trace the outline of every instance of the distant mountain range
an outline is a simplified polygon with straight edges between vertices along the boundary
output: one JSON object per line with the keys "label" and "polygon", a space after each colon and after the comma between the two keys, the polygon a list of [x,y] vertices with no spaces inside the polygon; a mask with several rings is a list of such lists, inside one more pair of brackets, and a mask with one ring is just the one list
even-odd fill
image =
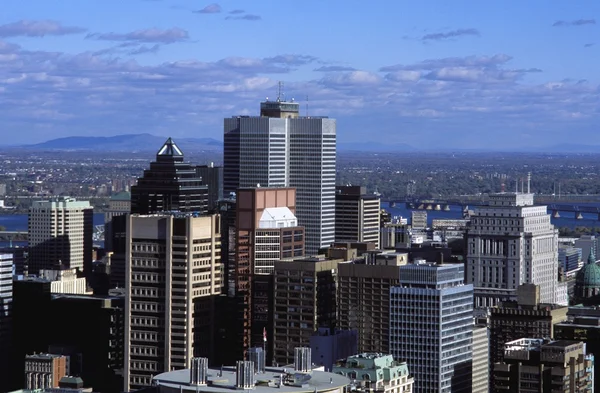
{"label": "distant mountain range", "polygon": [[[38,144],[15,146],[3,146],[3,148],[34,150],[81,151],[91,150],[98,151],[127,152],[156,152],[168,138],[149,134],[128,134],[108,137],[87,137],[77,136],[54,139]],[[505,149],[490,148],[486,149],[458,149],[454,148],[432,149],[419,149],[403,143],[367,142],[342,143],[338,142],[338,151],[345,152],[369,152],[374,153],[379,152],[383,153],[427,151],[432,152],[462,152],[466,153],[499,152],[510,152]],[[600,153],[600,146],[577,144],[559,144],[546,147],[522,147],[512,150],[512,152],[525,153]],[[216,153],[222,151],[224,142],[211,138],[173,138],[178,145],[184,152],[192,152],[211,151]]]}
{"label": "distant mountain range", "polygon": [[[157,136],[149,134],[131,134],[108,137],[67,137],[50,140],[42,143],[29,145],[17,146],[11,147],[33,150],[85,151],[86,150],[103,151],[124,152],[153,152],[158,150],[166,140],[166,137]],[[218,151],[222,150],[223,144],[221,141],[211,138],[174,138],[175,142],[184,152],[189,151]]]}

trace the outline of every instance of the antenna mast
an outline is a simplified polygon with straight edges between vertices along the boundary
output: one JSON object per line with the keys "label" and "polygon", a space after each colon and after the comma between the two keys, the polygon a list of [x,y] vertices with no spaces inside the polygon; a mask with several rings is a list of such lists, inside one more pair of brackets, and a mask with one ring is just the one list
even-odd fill
{"label": "antenna mast", "polygon": [[278,85],[277,102],[281,102],[283,97],[283,82],[279,80]]}
{"label": "antenna mast", "polygon": [[306,117],[309,117],[309,103],[308,94],[306,97]]}

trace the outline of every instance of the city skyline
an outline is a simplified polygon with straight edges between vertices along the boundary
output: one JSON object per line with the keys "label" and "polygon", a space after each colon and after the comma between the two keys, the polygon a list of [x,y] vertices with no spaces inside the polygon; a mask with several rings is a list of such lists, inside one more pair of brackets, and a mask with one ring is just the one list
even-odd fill
{"label": "city skyline", "polygon": [[511,148],[518,144],[539,147],[572,141],[573,132],[591,144],[600,144],[593,128],[600,116],[599,81],[593,70],[599,59],[597,37],[600,5],[590,1],[568,4],[512,1],[494,4],[467,1],[451,4],[435,0],[417,5],[399,2],[376,8],[355,1],[252,3],[231,0],[216,3],[180,0],[142,0],[52,4],[39,0],[32,0],[23,5],[16,2],[0,16],[0,91],[2,95],[3,145],[40,142],[61,136],[105,136],[145,132],[177,138],[211,137],[221,139],[222,117],[259,114],[258,102],[277,95],[277,81],[284,81],[285,99],[295,98],[303,113],[314,115],[328,115],[337,118],[340,142],[358,142],[383,134],[390,143],[407,143],[415,147]]}

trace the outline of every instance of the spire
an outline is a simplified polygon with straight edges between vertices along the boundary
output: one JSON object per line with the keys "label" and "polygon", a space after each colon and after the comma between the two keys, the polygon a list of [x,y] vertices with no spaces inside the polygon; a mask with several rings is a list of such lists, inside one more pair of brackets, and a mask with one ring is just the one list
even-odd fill
{"label": "spire", "polygon": [[596,263],[596,259],[594,250],[592,249],[590,249],[590,252],[588,258],[588,264],[592,264]]}
{"label": "spire", "polygon": [[158,152],[156,156],[165,157],[183,157],[183,153],[182,152],[172,139],[172,138],[169,137]]}

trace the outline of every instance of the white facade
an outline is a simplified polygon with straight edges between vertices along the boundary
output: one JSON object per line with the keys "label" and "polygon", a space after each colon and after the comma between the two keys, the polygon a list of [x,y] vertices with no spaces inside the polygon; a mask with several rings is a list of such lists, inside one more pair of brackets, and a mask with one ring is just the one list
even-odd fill
{"label": "white facade", "polygon": [[473,360],[472,383],[472,393],[489,393],[490,377],[490,364],[489,337],[490,333],[488,327],[485,325],[482,325],[473,327]]}
{"label": "white facade", "polygon": [[[29,211],[28,220],[28,239],[30,250],[29,259],[30,272],[36,273],[41,269],[55,267],[60,263],[66,265],[64,267],[83,270],[85,256],[85,237],[86,229],[90,231],[91,237],[92,222],[86,223],[86,213],[91,221],[92,208],[88,201],[78,201],[72,198],[63,198],[58,200],[34,201]],[[87,223],[91,227],[85,228]]]}
{"label": "white facade", "polygon": [[546,206],[533,206],[533,194],[517,193],[490,194],[490,205],[477,209],[471,217],[471,225],[467,235],[467,267],[466,280],[474,286],[476,308],[496,306],[502,300],[516,300],[516,291],[519,285],[526,283],[532,283],[540,286],[541,303],[546,303],[566,305],[568,301],[566,283],[558,283],[558,232],[551,223]]}
{"label": "white facade", "polygon": [[390,288],[390,351],[394,358],[407,361],[409,370],[415,381],[414,390],[421,393],[430,393],[471,392],[472,385],[471,374],[473,328],[473,285],[464,284],[464,267],[460,265],[441,265],[429,263],[400,266],[400,285]]}
{"label": "white facade", "polygon": [[93,291],[88,291],[85,277],[77,277],[76,269],[56,270],[44,270],[40,270],[39,277],[51,281],[51,293],[74,294],[89,294]]}
{"label": "white facade", "polygon": [[0,254],[0,367],[9,367],[12,326],[12,321],[11,317],[12,311],[12,299],[13,277],[13,256],[10,254]]}
{"label": "white facade", "polygon": [[333,119],[314,117],[276,118],[264,117],[235,117],[224,120],[224,194],[228,195],[239,188],[260,186],[267,187],[295,187],[297,191],[296,198],[296,214],[300,226],[305,226],[306,236],[306,255],[316,254],[320,248],[329,246],[335,239],[335,195],[336,173],[336,121]]}

